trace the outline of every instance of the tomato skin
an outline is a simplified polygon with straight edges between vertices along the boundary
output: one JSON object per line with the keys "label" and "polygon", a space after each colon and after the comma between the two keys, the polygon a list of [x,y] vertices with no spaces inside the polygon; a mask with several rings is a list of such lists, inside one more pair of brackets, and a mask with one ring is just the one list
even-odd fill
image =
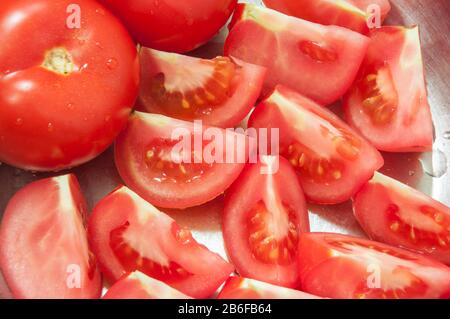
{"label": "tomato skin", "polygon": [[[8,203],[0,228],[0,267],[14,298],[26,299],[99,298],[101,293],[101,276],[96,266],[95,260],[90,253],[84,223],[86,216],[86,205],[77,180],[74,175],[66,175],[57,177],[44,179],[32,183],[19,190]],[[81,287],[77,288],[70,287],[70,274],[77,270],[70,265],[79,267]]]}
{"label": "tomato skin", "polygon": [[[275,156],[270,163],[269,160],[261,160],[256,164],[248,164],[244,171],[225,195],[225,205],[222,219],[224,239],[228,254],[240,275],[278,285],[292,288],[296,288],[299,284],[298,267],[296,259],[296,251],[292,251],[293,260],[281,264],[278,259],[275,263],[270,263],[257,257],[253,250],[260,246],[251,247],[250,238],[254,233],[249,233],[247,224],[252,217],[251,213],[259,203],[263,203],[273,222],[266,228],[288,230],[283,218],[289,218],[289,222],[293,222],[295,229],[295,238],[302,232],[309,232],[309,219],[303,192],[294,172],[287,160],[283,158],[277,158],[279,169],[276,171]],[[278,239],[277,250],[283,252],[282,244],[287,235]],[[258,232],[267,231],[267,237],[278,235],[273,232],[257,228]],[[261,171],[265,169],[276,173],[263,175]],[[258,188],[261,192],[255,192]]]}
{"label": "tomato skin", "polygon": [[[158,207],[181,209],[200,205],[214,199],[225,191],[239,175],[244,167],[250,153],[247,149],[249,139],[245,137],[245,149],[240,148],[235,150],[235,154],[244,154],[245,162],[229,163],[213,163],[211,168],[207,169],[204,174],[190,182],[161,182],[144,173],[150,170],[144,159],[150,144],[156,139],[172,140],[172,134],[176,128],[186,129],[197,136],[203,132],[194,132],[194,123],[174,119],[161,115],[135,112],[130,118],[127,129],[122,132],[116,141],[115,150],[115,157],[116,165],[121,176],[127,185],[141,196]],[[225,130],[220,129],[225,136]],[[191,165],[197,168],[197,163]],[[234,132],[231,136],[238,136]],[[224,148],[225,152],[228,144]],[[206,124],[203,128],[207,128]]]}
{"label": "tomato skin", "polygon": [[[371,31],[370,35],[371,41],[364,61],[353,86],[344,97],[343,102],[346,121],[363,135],[379,150],[389,152],[422,152],[431,150],[433,142],[433,130],[432,117],[427,97],[424,69],[422,59],[419,31],[418,26],[410,28],[402,27],[387,26]],[[390,80],[383,82],[379,76],[376,78],[378,96],[372,96],[372,99],[394,95],[392,99],[393,112],[389,121],[381,125],[374,122],[374,117],[366,112],[365,103],[369,101],[368,97],[362,92],[361,87],[367,79],[379,70],[383,70],[390,74]],[[392,93],[386,95],[385,90]],[[410,134],[403,134],[406,130]],[[404,63],[407,59],[410,63]]]}
{"label": "tomato skin", "polygon": [[278,286],[255,280],[242,277],[233,276],[228,279],[217,298],[220,299],[317,299],[321,297],[315,296],[296,290]]}
{"label": "tomato skin", "polygon": [[381,21],[385,19],[391,8],[390,4],[388,0],[361,0],[348,0],[341,4],[337,2],[322,0],[311,1],[305,0],[263,0],[264,4],[268,7],[284,13],[317,23],[328,25],[336,25],[348,28],[354,31],[365,34],[369,32],[367,21],[369,17],[366,11],[369,5],[374,4],[380,6],[381,12]]}
{"label": "tomato skin", "polygon": [[[156,276],[154,272],[148,273],[147,264],[152,263],[165,266],[165,265],[175,263],[181,267],[187,276],[177,277],[172,274],[158,280],[162,281],[179,291],[194,298],[206,298],[211,296],[233,271],[234,267],[223,259],[217,254],[210,251],[204,246],[195,241],[188,230],[180,229],[174,220],[154,207],[125,186],[121,186],[99,202],[94,209],[88,224],[88,238],[94,252],[97,257],[101,271],[109,282],[115,282],[128,273],[138,270],[152,277]],[[129,230],[122,238],[121,245],[125,245],[128,250],[134,250],[137,255],[131,260],[123,260],[124,256],[117,255],[117,246],[113,246],[113,232],[124,225],[128,225]],[[126,268],[125,261],[136,263],[132,270]],[[211,274],[211,269],[215,270]],[[181,238],[182,234],[185,238]]]}
{"label": "tomato skin", "polygon": [[237,8],[230,26],[230,33],[226,40],[224,49],[225,55],[235,57],[247,62],[267,67],[269,75],[266,79],[263,94],[267,94],[278,84],[287,86],[323,105],[331,104],[343,96],[354,80],[366,52],[369,40],[366,36],[341,27],[320,25],[304,20],[288,16],[277,11],[248,4],[238,4]]}
{"label": "tomato skin", "polygon": [[[306,165],[301,168],[296,158],[296,171],[306,196],[309,201],[322,204],[335,204],[344,202],[351,198],[358,190],[366,182],[373,176],[374,172],[384,165],[384,160],[379,152],[349,127],[339,118],[330,111],[293,91],[283,86],[277,86],[271,95],[260,103],[252,114],[249,120],[249,127],[256,128],[279,128],[280,138],[280,153],[285,156],[289,156],[290,147],[297,142],[310,147],[310,157],[317,157],[319,153],[326,155],[319,156],[321,160],[327,156],[339,163],[339,177],[328,180],[316,180],[316,176],[309,177],[305,175]],[[342,152],[340,144],[333,141],[340,141],[343,135],[352,143],[356,143],[358,150],[351,158],[345,157],[346,153]],[[324,126],[333,131],[339,130],[332,137],[324,136],[323,131]],[[319,166],[310,165],[308,171],[317,171]]]}
{"label": "tomato skin", "polygon": [[[386,298],[390,299],[397,298],[448,298],[450,291],[450,268],[439,262],[409,251],[364,239],[339,234],[325,233],[307,233],[301,235],[299,246],[299,260],[302,282],[301,286],[303,290],[309,293],[328,298],[344,299],[367,298],[371,299]],[[369,282],[372,283],[372,276],[376,271],[379,275],[380,287],[369,288]]]}
{"label": "tomato skin", "polygon": [[[0,53],[0,161],[28,170],[39,171],[60,170],[82,164],[98,155],[109,146],[126,123],[127,118],[136,99],[139,79],[139,62],[135,47],[126,30],[117,19],[99,4],[92,0],[82,0],[77,3],[81,10],[81,28],[69,29],[66,24],[68,6],[74,3],[69,0],[4,0],[0,9],[0,24],[5,26],[0,31],[0,36],[7,45],[3,47]],[[58,48],[69,54],[74,67],[67,75],[51,71],[42,65],[47,55]],[[14,14],[20,14],[22,18],[21,22],[13,23]],[[53,19],[47,19],[51,11]]]}
{"label": "tomato skin", "polygon": [[372,180],[363,186],[353,199],[353,208],[355,217],[371,239],[392,245],[413,250],[438,260],[446,264],[450,264],[450,241],[450,230],[450,208],[420,192],[408,186],[381,174],[377,173]]}
{"label": "tomato skin", "polygon": [[161,282],[151,278],[140,272],[138,271],[125,275],[109,288],[107,292],[103,297],[103,299],[191,299],[190,297],[180,292]]}
{"label": "tomato skin", "polygon": [[117,0],[100,0],[103,4],[109,8],[119,17],[120,17],[132,34],[137,42],[147,47],[165,51],[182,53],[190,51],[205,43],[217,33],[221,27],[225,24],[235,8],[237,0],[190,0],[186,1],[170,0],[131,0],[127,1]]}
{"label": "tomato skin", "polygon": [[[227,93],[228,97],[224,103],[212,106],[208,112],[189,113],[181,115],[177,113],[178,109],[173,110],[171,107],[162,105],[156,101],[152,87],[155,77],[164,72],[171,72],[174,74],[167,74],[178,81],[182,78],[182,82],[187,83],[199,73],[198,67],[187,74],[180,72],[180,68],[188,66],[200,66],[205,62],[212,61],[170,53],[167,53],[146,48],[141,48],[140,54],[141,62],[141,77],[139,105],[138,109],[145,112],[161,114],[187,121],[197,119],[208,125],[225,128],[232,128],[236,126],[248,115],[258,98],[260,94],[266,74],[266,69],[262,67],[244,62],[237,59],[231,59],[236,69],[232,82],[232,92]],[[172,65],[172,70],[166,71],[171,67],[168,65]]]}

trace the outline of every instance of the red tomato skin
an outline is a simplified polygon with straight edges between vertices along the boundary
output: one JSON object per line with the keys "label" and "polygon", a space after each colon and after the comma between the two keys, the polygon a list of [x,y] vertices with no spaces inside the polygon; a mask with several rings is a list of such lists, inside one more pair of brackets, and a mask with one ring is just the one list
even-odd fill
{"label": "red tomato skin", "polygon": [[107,292],[102,299],[191,299],[190,297],[180,292],[161,282],[151,278],[140,272],[133,272],[125,275],[109,288]]}
{"label": "red tomato skin", "polygon": [[[101,275],[93,261],[88,245],[85,229],[83,224],[86,217],[86,205],[77,180],[73,174],[59,177],[43,179],[32,183],[19,190],[12,198],[8,204],[3,217],[0,229],[0,267],[14,299],[48,299],[73,298],[77,299],[100,298],[102,286]],[[81,266],[81,288],[69,288],[68,283],[69,275],[66,271],[71,264]],[[75,229],[58,229],[56,223],[64,221],[57,220],[65,217],[67,213],[74,214],[73,219],[65,220],[68,225],[64,224],[65,227],[71,226]],[[32,261],[33,256],[40,255],[48,261],[53,261],[62,258],[61,262],[51,267],[44,261]],[[52,244],[57,241],[59,246],[40,248],[37,244],[45,244],[45,236],[52,238],[52,243],[47,239],[47,244]],[[79,231],[79,237],[73,238],[62,237],[67,233],[71,234]],[[32,217],[38,219],[35,223],[41,223],[34,226]],[[15,247],[14,245],[32,245]],[[54,199],[62,202],[54,203]],[[58,276],[52,279],[51,275]],[[77,225],[68,224],[72,222]],[[38,211],[45,208],[45,211]]]}
{"label": "red tomato skin", "polygon": [[[237,7],[232,21],[229,26],[230,32],[225,42],[224,51],[225,55],[235,57],[247,62],[267,67],[268,71],[263,91],[263,97],[277,85],[285,85],[323,105],[328,105],[340,99],[352,84],[355,78],[368,46],[369,40],[366,36],[341,27],[320,25],[301,19],[288,16],[277,11],[248,4],[240,3]],[[330,61],[317,61],[301,50],[303,42],[307,42],[312,46],[320,47],[333,55]],[[288,61],[285,57],[289,57]]]}
{"label": "red tomato skin", "polygon": [[[399,247],[409,249],[435,259],[450,266],[449,232],[445,228],[450,218],[450,208],[422,193],[408,186],[381,174],[377,173],[373,179],[365,184],[357,194],[353,197],[353,211],[356,218],[361,226],[369,237],[373,240]],[[405,235],[391,229],[392,225],[394,221],[390,219],[389,212],[389,208],[393,205],[397,206],[400,212],[405,212],[405,217],[413,218],[406,213],[410,211],[423,217],[422,221],[427,223],[431,222],[432,227],[441,228],[442,234],[434,233],[434,241],[432,245],[426,240],[422,240],[418,239],[417,242],[412,242],[409,232]],[[429,207],[438,211],[434,215],[428,216],[424,216],[420,209],[425,206]],[[419,224],[414,227],[415,233],[419,233],[421,229]],[[436,221],[437,218],[442,218],[441,223]],[[440,245],[438,239],[440,237],[442,242]]]}
{"label": "red tomato skin", "polygon": [[[88,238],[93,251],[97,257],[100,269],[108,282],[116,282],[127,273],[120,261],[116,256],[110,245],[110,232],[128,221],[132,223],[138,214],[147,213],[149,208],[155,213],[155,208],[124,186],[119,186],[116,190],[109,194],[96,205],[89,219],[88,226]],[[211,252],[204,246],[193,241],[185,247],[174,243],[175,239],[171,234],[170,229],[177,223],[172,220],[169,230],[164,224],[148,229],[148,233],[140,238],[148,237],[149,244],[162,245],[165,253],[173,258],[177,258],[181,266],[205,270],[207,268],[214,269],[214,273],[193,274],[187,278],[169,283],[174,289],[194,298],[209,298],[229,276],[234,271],[234,267],[215,253]],[[153,217],[158,218],[171,219],[167,215],[158,211]],[[157,243],[150,236],[154,233],[159,232]],[[155,225],[158,225],[158,220],[155,220]],[[164,236],[163,240],[159,239]]]}
{"label": "red tomato skin", "polygon": [[[272,94],[260,103],[250,117],[248,125],[253,128],[279,128],[280,140],[280,148],[287,148],[295,133],[293,128],[296,124],[295,114],[283,115],[289,106],[278,102],[273,97],[281,97],[291,102],[300,110],[306,110],[308,114],[308,120],[324,119],[335,127],[343,128],[361,140],[361,147],[360,154],[355,161],[346,161],[347,168],[345,173],[341,179],[327,184],[312,182],[302,177],[300,173],[297,174],[308,201],[319,204],[336,204],[344,202],[350,199],[367,181],[371,179],[375,171],[384,166],[384,160],[380,153],[371,145],[361,137],[337,116],[327,109],[324,108],[294,91],[280,85],[276,87]],[[359,170],[348,168],[353,165],[360,165]],[[324,138],[320,135],[316,135],[316,141]]]}
{"label": "red tomato skin", "polygon": [[117,16],[121,18],[137,42],[145,46],[164,51],[182,53],[190,51],[202,45],[212,38],[227,21],[236,6],[237,0],[191,0],[187,1],[171,0],[131,0],[127,1],[117,0],[99,0],[106,6],[112,10]]}
{"label": "red tomato skin", "polygon": [[[405,269],[424,282],[423,293],[413,298],[448,298],[450,291],[450,268],[441,263],[418,254],[402,249],[360,238],[340,234],[324,233],[307,233],[301,235],[299,246],[299,259],[302,290],[318,296],[336,299],[368,298],[357,294],[359,285],[366,283],[372,271],[369,271],[369,266],[378,265],[382,271],[393,263],[398,265],[398,270],[404,271]],[[377,247],[377,251],[386,250],[400,257],[392,257],[395,261],[389,260],[382,256],[372,254],[368,248],[364,248],[358,253],[354,253],[350,250],[337,248],[329,245],[330,241],[349,244],[349,247],[354,247],[354,243],[367,247],[372,246]],[[390,271],[388,276],[395,277],[396,271]],[[383,277],[388,275],[381,272],[381,280],[383,284]],[[401,264],[403,262],[407,263],[409,268]]]}
{"label": "red tomato skin", "polygon": [[[346,121],[370,141],[379,150],[389,152],[425,152],[432,150],[433,138],[433,125],[431,112],[427,97],[424,68],[422,63],[422,59],[419,30],[417,26],[411,28],[391,26],[385,26],[370,32],[371,41],[366,56],[354,85],[346,94],[343,99],[343,104]],[[357,88],[358,84],[366,74],[366,70],[374,65],[384,65],[388,67],[392,75],[395,88],[399,98],[397,113],[391,122],[385,125],[375,126],[369,117],[362,110],[363,97]],[[405,60],[414,61],[415,63],[405,64],[401,62]],[[409,134],[404,134],[406,129]],[[397,115],[401,112],[402,116]]]}
{"label": "red tomato skin", "polygon": [[[294,171],[286,159],[279,157],[279,170],[273,175],[261,175],[261,169],[271,166],[260,163],[254,164],[248,164],[240,176],[226,193],[223,217],[223,234],[226,248],[229,256],[240,275],[273,284],[291,288],[296,288],[299,284],[298,266],[296,261],[286,265],[265,264],[255,258],[249,246],[248,234],[246,225],[248,217],[247,212],[254,208],[262,200],[266,207],[277,204],[273,197],[279,199],[284,205],[288,205],[295,212],[296,220],[296,229],[300,232],[309,232],[309,218],[302,189],[297,179]],[[272,196],[268,191],[272,191],[278,194]],[[268,189],[273,182],[273,189]],[[262,191],[256,192],[257,188]],[[288,182],[289,187],[285,187]]]}
{"label": "red tomato skin", "polygon": [[[81,11],[81,28],[70,29],[66,27],[72,2],[68,0],[4,0],[0,9],[0,23],[10,26],[0,29],[0,36],[7,45],[3,47],[0,53],[0,160],[17,167],[35,171],[51,171],[60,170],[82,164],[98,155],[110,145],[124,126],[138,93],[139,71],[139,62],[134,43],[121,23],[101,5],[92,0],[83,0],[76,2]],[[54,72],[42,67],[46,54],[54,48],[64,48],[71,56],[74,64],[72,72],[66,75]],[[13,12],[23,14],[23,23],[12,23]],[[47,18],[51,11],[52,19]]]}

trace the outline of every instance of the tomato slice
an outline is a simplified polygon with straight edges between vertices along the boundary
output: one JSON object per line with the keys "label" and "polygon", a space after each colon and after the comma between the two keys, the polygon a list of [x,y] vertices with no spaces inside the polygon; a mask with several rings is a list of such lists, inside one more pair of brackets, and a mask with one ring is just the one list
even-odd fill
{"label": "tomato slice", "polygon": [[174,288],[194,298],[202,298],[211,296],[235,268],[220,257],[195,241],[189,230],[180,228],[172,218],[161,212],[129,189],[122,186],[103,199],[95,208],[89,222],[88,234],[90,242],[99,262],[100,267],[109,281],[113,282],[118,280],[125,274],[137,270],[151,277],[164,282]]}
{"label": "tomato slice", "polygon": [[321,297],[315,296],[296,290],[274,285],[259,281],[242,277],[232,276],[227,281],[218,296],[218,299],[316,299]]}
{"label": "tomato slice", "polygon": [[[129,119],[128,128],[121,134],[116,142],[115,152],[116,164],[120,174],[127,185],[148,201],[159,207],[172,208],[184,208],[200,205],[213,199],[225,191],[239,175],[246,163],[249,153],[248,149],[252,143],[248,143],[249,139],[242,134],[235,133],[229,130],[214,128],[213,131],[224,138],[206,138],[207,126],[197,128],[193,123],[174,119],[161,115],[136,112]],[[178,151],[173,156],[179,142],[192,140],[192,144]],[[206,158],[205,153],[212,148],[211,154],[217,153],[223,161]],[[190,136],[185,135],[180,139],[174,139],[173,134],[180,130],[187,132]],[[225,161],[231,154],[235,157],[235,161]],[[196,150],[197,141],[203,150]],[[180,159],[190,159],[184,162]]]}
{"label": "tomato slice", "polygon": [[273,10],[249,4],[238,4],[224,50],[226,55],[236,57],[244,61],[264,66],[268,69],[269,76],[265,79],[265,93],[271,90],[278,84],[287,85],[319,103],[326,105],[334,102],[342,96],[351,85],[363,60],[369,42],[368,38],[358,33],[336,26],[324,26],[300,19],[288,16]]}
{"label": "tomato slice", "polygon": [[15,194],[8,204],[0,228],[0,267],[5,278],[6,282],[15,298],[37,299],[46,298],[99,298],[101,291],[101,277],[94,258],[89,249],[84,222],[86,211],[86,206],[77,180],[74,175],[66,175],[57,177],[39,180],[28,185]]}
{"label": "tomato slice", "polygon": [[324,204],[333,204],[343,202],[349,199],[357,192],[359,188],[371,178],[376,170],[383,166],[384,162],[380,153],[335,115],[312,101],[285,87],[277,86],[273,93],[256,108],[249,120],[249,126],[256,128],[280,128],[280,154],[287,158],[295,168],[307,198],[313,202]]}
{"label": "tomato slice", "polygon": [[450,268],[434,260],[409,251],[372,241],[338,234],[324,233],[309,233],[300,235],[299,250],[299,260],[302,285],[302,290],[319,296],[339,299],[344,298],[394,299],[415,298],[448,298],[450,293]]}
{"label": "tomato slice", "polygon": [[226,193],[223,217],[223,232],[226,249],[232,261],[240,275],[283,286],[295,288],[299,283],[297,259],[297,246],[299,233],[309,231],[309,223],[308,214],[302,190],[294,171],[286,159],[275,157],[262,157],[261,161],[256,164],[249,164],[241,175]]}
{"label": "tomato slice", "polygon": [[198,119],[203,120],[205,124],[226,128],[235,126],[241,122],[250,111],[260,95],[266,72],[265,68],[240,61],[236,59],[225,57],[217,57],[211,60],[197,58],[171,53],[142,48],[140,52],[141,62],[141,75],[140,98],[141,110],[153,113],[157,113],[184,120],[191,120]]}
{"label": "tomato slice", "polygon": [[433,132],[432,119],[427,97],[418,27],[409,28],[403,27],[383,27],[371,32],[371,41],[368,52],[359,74],[352,88],[344,99],[344,105],[347,121],[380,150],[392,152],[418,152],[431,150],[433,140]]}
{"label": "tomato slice", "polygon": [[357,32],[365,34],[369,32],[368,22],[371,16],[368,10],[370,5],[378,5],[380,9],[380,14],[381,22],[385,19],[391,8],[390,4],[388,0],[340,0],[336,1],[324,0],[317,0],[313,1],[307,0],[263,0],[264,4],[268,7],[292,16],[300,18],[324,25],[335,25],[345,27]]}
{"label": "tomato slice", "polygon": [[190,297],[176,290],[162,282],[154,279],[139,271],[135,271],[126,275],[109,288],[103,299],[190,299]]}
{"label": "tomato slice", "polygon": [[440,203],[426,195],[402,183],[378,173],[355,195],[353,204],[355,216],[366,233],[374,240],[397,246],[405,247],[435,258],[446,264],[450,264],[450,208]]}

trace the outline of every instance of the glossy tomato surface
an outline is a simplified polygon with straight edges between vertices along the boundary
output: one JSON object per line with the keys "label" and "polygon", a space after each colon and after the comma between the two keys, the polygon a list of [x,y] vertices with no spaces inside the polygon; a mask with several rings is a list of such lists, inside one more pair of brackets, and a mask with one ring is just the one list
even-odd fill
{"label": "glossy tomato surface", "polygon": [[225,57],[217,57],[211,60],[196,58],[144,48],[140,52],[141,62],[140,109],[153,113],[157,113],[184,120],[191,120],[198,119],[209,125],[227,128],[232,128],[239,124],[251,110],[259,96],[264,82],[266,72],[265,68],[240,61],[236,59]]}
{"label": "glossy tomato surface", "polygon": [[91,246],[98,259],[102,271],[110,282],[115,282],[128,272],[139,271],[155,279],[162,281],[189,296],[196,298],[205,298],[211,296],[233,271],[234,267],[228,263],[217,254],[210,251],[204,246],[196,242],[189,230],[179,227],[173,219],[160,211],[126,187],[122,186],[103,199],[95,208],[89,220],[88,233]]}
{"label": "glossy tomato surface", "polygon": [[136,271],[126,275],[109,288],[103,299],[191,299],[188,296],[176,290],[164,283],[148,276],[138,271]]}
{"label": "glossy tomato surface", "polygon": [[0,267],[14,298],[38,299],[47,298],[54,299],[71,298],[99,298],[101,291],[101,279],[95,260],[89,250],[84,221],[86,217],[86,206],[75,175],[65,175],[58,177],[50,178],[37,181],[26,186],[16,193],[9,203],[4,214],[0,228]]}
{"label": "glossy tomato surface", "polygon": [[402,183],[378,173],[355,195],[353,204],[355,216],[366,233],[374,240],[419,251],[444,263],[450,264],[450,208],[442,204],[428,196]]}
{"label": "glossy tomato surface", "polygon": [[341,27],[321,25],[283,14],[274,10],[248,4],[239,4],[232,21],[230,33],[226,41],[224,50],[226,55],[232,56],[247,62],[264,66],[268,68],[268,75],[265,82],[265,89],[266,93],[279,84],[285,85],[322,104],[326,105],[336,101],[346,92],[353,82],[366,52],[369,40],[366,36]]}
{"label": "glossy tomato surface", "polygon": [[213,199],[224,192],[233,182],[237,178],[244,167],[248,157],[250,147],[249,138],[241,134],[222,129],[196,125],[191,122],[173,119],[162,115],[136,112],[130,117],[127,129],[121,133],[116,142],[115,151],[116,165],[121,176],[127,185],[141,196],[158,207],[173,208],[184,208],[200,205]]}
{"label": "glossy tomato surface", "polygon": [[430,108],[428,103],[418,26],[410,28],[402,27],[383,27],[371,32],[371,40],[367,55],[353,86],[344,99],[344,105],[347,121],[380,150],[392,152],[419,152],[431,150],[433,139],[433,126]]}
{"label": "glossy tomato surface", "polygon": [[0,37],[3,43],[0,53],[0,161],[25,169],[38,171],[59,170],[81,164],[95,157],[109,146],[125,124],[138,93],[139,65],[136,49],[128,33],[118,20],[98,3],[92,0],[79,0],[75,6],[71,0],[3,0],[0,9]]}
{"label": "glossy tomato surface", "polygon": [[121,0],[99,0],[113,11],[117,16],[121,18],[137,42],[145,46],[160,50],[183,53],[192,50],[206,42],[216,34],[219,30],[227,21],[236,6],[237,0],[129,0],[125,1]]}
{"label": "glossy tomato surface", "polygon": [[336,25],[348,28],[357,32],[365,34],[369,31],[369,27],[372,17],[371,5],[377,5],[380,10],[380,23],[385,19],[391,8],[390,4],[388,0],[348,0],[340,1],[318,0],[263,0],[264,4],[268,7],[292,16],[300,18],[324,25]]}
{"label": "glossy tomato surface", "polygon": [[313,299],[320,298],[315,296],[296,290],[278,286],[255,280],[242,277],[233,276],[229,278],[218,296],[218,299]]}
{"label": "glossy tomato surface", "polygon": [[295,288],[299,285],[297,245],[300,232],[309,232],[309,219],[303,192],[294,170],[286,159],[277,157],[263,157],[258,164],[248,164],[241,175],[226,193],[222,224],[225,244],[228,254],[240,275],[283,286]]}
{"label": "glossy tomato surface", "polygon": [[310,100],[287,88],[278,86],[270,96],[256,107],[249,120],[249,126],[258,129],[265,128],[274,129],[278,128],[280,136],[280,148],[279,153],[288,159],[295,169],[299,178],[306,196],[312,202],[323,204],[334,204],[344,202],[351,198],[373,175],[376,170],[383,166],[384,161],[380,153],[363,138],[361,137],[333,113]]}
{"label": "glossy tomato surface", "polygon": [[302,284],[302,290],[319,296],[339,299],[346,298],[390,299],[407,298],[450,298],[450,268],[434,260],[409,251],[368,240],[338,234],[324,233],[301,234],[299,246],[299,259]]}

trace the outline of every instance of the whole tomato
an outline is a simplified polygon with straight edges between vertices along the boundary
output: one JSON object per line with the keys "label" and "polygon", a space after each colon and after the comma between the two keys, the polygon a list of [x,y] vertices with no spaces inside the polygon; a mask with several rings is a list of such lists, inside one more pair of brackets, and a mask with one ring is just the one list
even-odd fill
{"label": "whole tomato", "polygon": [[237,3],[237,0],[130,0],[126,1],[120,0],[99,0],[112,10],[117,16],[121,18],[137,42],[145,46],[160,50],[181,53],[190,51],[206,42],[215,35],[226,22],[232,13]]}
{"label": "whole tomato", "polygon": [[59,170],[81,164],[95,157],[109,146],[126,123],[129,114],[137,96],[139,77],[139,63],[134,43],[122,24],[98,2],[89,0],[2,0],[0,8],[0,38],[2,42],[0,49],[0,161],[25,169],[38,171]]}

